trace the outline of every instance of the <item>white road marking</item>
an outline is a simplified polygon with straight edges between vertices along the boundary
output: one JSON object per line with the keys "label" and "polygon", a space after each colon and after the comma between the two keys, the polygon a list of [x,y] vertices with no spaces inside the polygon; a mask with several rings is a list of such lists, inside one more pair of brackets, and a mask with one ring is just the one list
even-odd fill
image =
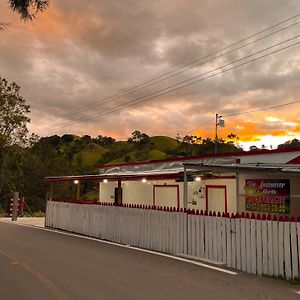
{"label": "white road marking", "polygon": [[44,228],[26,224],[18,224],[14,223],[17,225],[33,228],[41,230],[60,234],[75,237],[84,239],[98,242],[116,246],[131,249],[137,251],[143,252],[160,256],[191,264],[206,268],[225,273],[231,275],[238,275],[238,273],[230,270],[210,265],[200,262],[187,259],[184,258],[171,255],[150,250],[134,247],[129,245],[125,245],[117,243],[99,239],[91,237],[83,236],[78,234],[61,231],[60,231],[53,229]]}

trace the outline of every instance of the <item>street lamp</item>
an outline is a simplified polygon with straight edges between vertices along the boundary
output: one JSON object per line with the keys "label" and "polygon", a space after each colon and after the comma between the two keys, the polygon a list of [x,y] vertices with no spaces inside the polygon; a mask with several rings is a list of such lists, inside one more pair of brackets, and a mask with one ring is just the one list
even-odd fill
{"label": "street lamp", "polygon": [[216,113],[215,126],[215,154],[217,154],[218,150],[217,146],[218,142],[218,126],[223,127],[225,126],[225,121],[223,120],[221,115],[217,114]]}

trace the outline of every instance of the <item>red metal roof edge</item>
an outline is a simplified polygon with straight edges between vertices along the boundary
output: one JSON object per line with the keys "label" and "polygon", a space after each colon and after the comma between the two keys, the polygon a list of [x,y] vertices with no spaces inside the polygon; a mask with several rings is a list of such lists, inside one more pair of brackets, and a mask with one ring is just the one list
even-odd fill
{"label": "red metal roof edge", "polygon": [[125,175],[109,175],[109,173],[106,177],[104,174],[92,175],[84,175],[64,176],[60,176],[46,177],[45,180],[46,183],[57,182],[68,182],[78,179],[76,180],[83,181],[100,181],[104,179],[107,179],[113,181],[117,180],[121,178],[125,181],[135,180],[139,178],[145,178],[151,180],[159,180],[176,179],[177,177],[182,175],[182,172],[176,172],[178,173],[166,174],[157,174]]}
{"label": "red metal roof edge", "polygon": [[268,150],[248,151],[236,152],[217,154],[210,154],[198,156],[193,156],[181,157],[171,158],[160,160],[152,160],[144,161],[132,162],[128,162],[112,164],[100,165],[99,167],[100,169],[113,167],[126,166],[130,166],[148,164],[155,163],[172,162],[189,160],[200,159],[218,157],[241,156],[254,155],[268,154],[281,153],[293,152],[300,151],[300,147],[293,147],[295,148],[276,149],[272,150]]}

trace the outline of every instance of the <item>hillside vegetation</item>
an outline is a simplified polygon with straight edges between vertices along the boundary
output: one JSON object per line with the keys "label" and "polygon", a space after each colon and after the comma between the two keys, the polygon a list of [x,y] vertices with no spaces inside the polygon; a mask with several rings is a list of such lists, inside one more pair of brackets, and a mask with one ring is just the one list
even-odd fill
{"label": "hillside vegetation", "polygon": [[[67,134],[60,137],[56,135],[37,139],[29,148],[19,148],[18,157],[13,159],[19,161],[18,168],[13,167],[16,161],[12,161],[12,166],[10,172],[13,184],[12,189],[17,190],[25,197],[27,203],[33,211],[45,209],[45,198],[47,191],[47,186],[44,182],[44,177],[50,176],[71,175],[98,174],[100,165],[136,161],[159,160],[174,157],[185,156],[209,154],[214,152],[214,142],[210,139],[204,139],[194,136],[187,136],[177,139],[165,136],[157,136],[149,137],[147,134],[136,131],[125,141],[116,141],[114,138],[101,135],[95,138],[87,135],[80,137],[75,135]],[[70,183],[55,184],[54,193],[56,197],[67,197],[74,198],[75,194],[75,189],[74,184]],[[89,182],[82,184],[81,194],[84,199],[92,199],[97,197],[98,189],[97,184]],[[219,140],[219,152],[232,152],[241,150],[231,141]],[[1,199],[0,205],[5,209],[5,203],[11,196],[11,190],[7,189],[5,199]]]}

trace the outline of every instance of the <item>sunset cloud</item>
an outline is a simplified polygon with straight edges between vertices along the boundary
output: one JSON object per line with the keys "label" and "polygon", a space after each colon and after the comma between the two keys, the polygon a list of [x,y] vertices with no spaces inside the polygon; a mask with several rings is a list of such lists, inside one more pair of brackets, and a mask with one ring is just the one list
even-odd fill
{"label": "sunset cloud", "polygon": [[[236,133],[242,143],[262,143],[264,139],[275,145],[282,139],[300,138],[300,119],[298,115],[300,104],[245,115],[225,116],[300,100],[300,58],[299,45],[256,62],[176,91],[146,100],[147,96],[179,82],[201,74],[299,34],[300,25],[296,25],[269,38],[172,77],[131,93],[127,92],[120,97],[112,96],[209,54],[232,43],[296,14],[300,7],[299,1],[291,0],[242,1],[230,0],[221,1],[197,0],[183,1],[179,0],[137,1],[132,0],[98,1],[69,0],[59,1],[52,0],[48,9],[32,22],[22,22],[15,13],[11,12],[5,0],[0,3],[0,21],[12,23],[6,32],[0,32],[0,75],[21,85],[22,93],[31,107],[31,129],[41,135],[61,134],[66,133],[98,135],[110,135],[125,140],[136,128],[151,135],[197,134],[203,137],[214,136],[215,113],[223,114],[226,126],[218,131],[224,139],[231,132]],[[128,102],[134,103],[128,107]]]}

